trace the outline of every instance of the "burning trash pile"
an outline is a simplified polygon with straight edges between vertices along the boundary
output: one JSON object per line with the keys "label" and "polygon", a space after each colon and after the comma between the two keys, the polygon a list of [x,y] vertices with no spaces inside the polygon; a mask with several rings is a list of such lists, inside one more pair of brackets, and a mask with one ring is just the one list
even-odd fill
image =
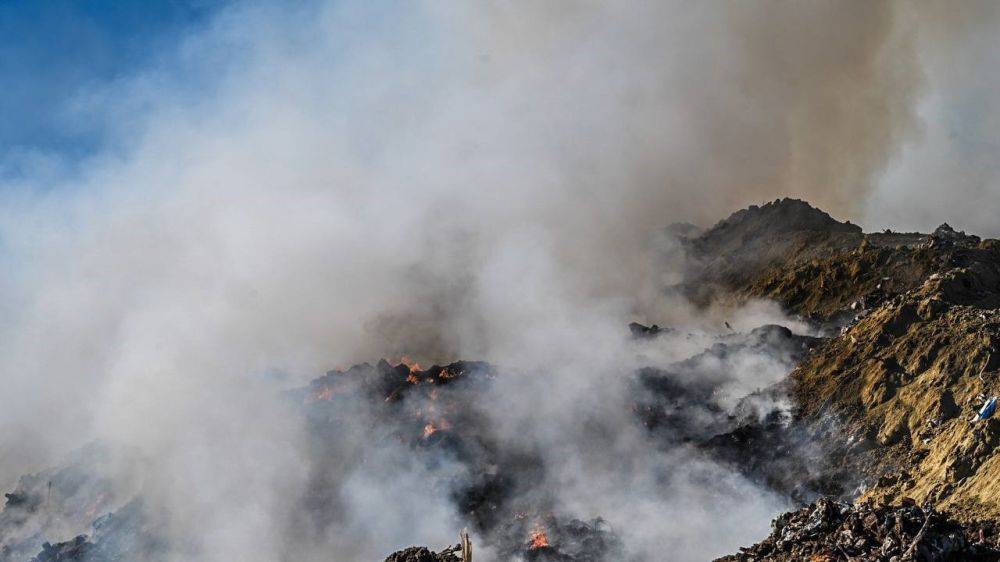
{"label": "burning trash pile", "polygon": [[[303,387],[286,392],[287,400],[302,414],[307,430],[311,478],[304,493],[302,516],[319,529],[334,528],[342,500],[341,474],[364,474],[378,482],[387,482],[405,472],[417,471],[427,476],[414,481],[405,492],[443,499],[455,511],[458,525],[468,525],[486,550],[505,560],[568,562],[598,562],[624,559],[629,555],[623,536],[604,519],[600,510],[576,513],[558,509],[558,491],[546,482],[550,469],[548,453],[529,439],[519,441],[497,431],[487,410],[499,382],[509,383],[488,363],[463,361],[426,367],[404,358],[330,371]],[[712,439],[745,426],[767,429],[782,398],[778,389],[747,396],[733,372],[757,358],[765,357],[778,378],[817,342],[814,338],[799,336],[780,326],[765,326],[747,333],[731,332],[705,339],[707,348],[685,360],[622,375],[625,394],[613,421],[589,418],[588,448],[596,436],[613,440],[619,420],[630,420],[649,454],[695,444],[692,453],[723,461],[760,452],[740,441]],[[81,522],[70,535],[31,534],[18,544],[18,552],[0,560],[25,560],[36,554],[38,562],[103,560],[125,553],[143,553],[138,558],[151,560],[171,549],[148,525],[149,516],[136,501],[115,511],[113,504],[101,502],[87,521],[94,523],[90,531]],[[437,552],[419,546],[393,553],[387,560],[394,562],[462,562],[460,549],[450,547]],[[16,494],[3,514],[10,518],[42,500],[46,480],[39,480],[29,503]],[[660,345],[683,335],[664,327],[655,339],[638,335],[633,340],[638,346]],[[767,449],[789,451],[780,428],[769,439]],[[785,467],[766,459],[753,470],[780,471]],[[54,497],[63,497],[57,478]],[[24,527],[14,520],[10,527]]]}
{"label": "burning trash pile", "polygon": [[[410,446],[415,460],[426,463],[432,472],[444,466],[462,466],[460,478],[447,482],[451,501],[485,543],[508,559],[571,562],[597,562],[616,558],[622,551],[622,541],[601,518],[586,521],[549,512],[531,517],[525,509],[536,511],[547,503],[543,495],[531,494],[545,467],[539,453],[515,443],[504,443],[491,433],[488,420],[476,399],[487,393],[497,374],[487,363],[463,362],[425,368],[409,360],[393,364],[383,360],[374,366],[364,364],[328,374],[312,382],[303,399],[317,442],[328,445],[337,439],[345,405],[361,399],[374,406],[381,439]],[[435,552],[425,547],[411,547],[389,555],[385,562],[462,562],[462,545]]]}
{"label": "burning trash pile", "polygon": [[[514,522],[504,527],[501,533],[509,536],[499,554],[502,560],[522,560],[530,562],[602,562],[610,560],[621,560],[624,555],[623,542],[604,519],[596,518],[590,521],[571,519],[562,523],[552,513],[537,519],[528,518],[525,514],[516,514]],[[467,535],[463,533],[462,542],[435,553],[426,547],[410,547],[392,554],[383,562],[472,562],[472,548]]]}
{"label": "burning trash pile", "polygon": [[[513,559],[522,558],[529,561],[560,562],[601,562],[607,560],[619,560],[623,557],[624,549],[620,538],[605,520],[598,518],[589,521],[561,518],[549,514],[544,517],[533,520],[527,517],[519,517],[503,531],[513,538],[505,543],[511,545],[503,554],[505,559]],[[516,537],[523,537],[520,543]]]}
{"label": "burning trash pile", "polygon": [[467,531],[463,530],[461,534],[461,542],[436,553],[431,551],[425,547],[411,547],[394,553],[385,559],[385,562],[472,562],[472,546]]}
{"label": "burning trash pile", "polygon": [[964,527],[930,508],[921,508],[910,500],[897,507],[843,504],[827,499],[822,499],[797,511],[786,513],[772,521],[772,534],[757,545],[741,549],[740,554],[720,558],[715,562],[748,562],[762,560],[781,562],[801,561],[830,562],[841,560],[902,561],[932,562],[947,561],[1000,561],[1000,552],[995,543],[996,537],[991,535],[989,542],[984,527],[969,537],[971,526]]}

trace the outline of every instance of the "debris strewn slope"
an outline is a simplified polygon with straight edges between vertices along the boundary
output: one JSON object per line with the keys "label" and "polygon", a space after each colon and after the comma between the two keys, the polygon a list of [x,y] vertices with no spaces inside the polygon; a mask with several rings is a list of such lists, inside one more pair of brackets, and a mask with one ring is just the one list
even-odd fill
{"label": "debris strewn slope", "polygon": [[[710,300],[761,298],[778,300],[788,311],[815,321],[832,336],[814,348],[793,372],[788,384],[797,406],[794,425],[807,431],[835,420],[837,431],[824,435],[826,447],[851,452],[844,457],[864,484],[855,491],[857,505],[879,506],[918,502],[968,525],[1000,521],[1000,420],[975,418],[977,413],[1000,389],[1000,242],[960,233],[945,223],[931,234],[865,234],[825,221],[812,221],[827,230],[755,227],[762,216],[793,212],[815,217],[816,211],[800,202],[784,200],[740,213],[722,223],[727,243],[706,241],[719,226],[686,243],[694,263],[685,291]],[[747,554],[779,560],[807,559],[790,555],[765,555],[758,545]],[[822,554],[819,549],[810,555],[833,559],[846,559],[843,553]],[[969,553],[953,558],[943,555],[918,559],[974,559]]]}

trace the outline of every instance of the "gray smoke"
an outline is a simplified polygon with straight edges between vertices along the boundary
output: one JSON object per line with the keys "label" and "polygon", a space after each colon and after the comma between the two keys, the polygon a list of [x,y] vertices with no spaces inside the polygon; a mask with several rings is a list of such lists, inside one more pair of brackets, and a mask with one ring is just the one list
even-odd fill
{"label": "gray smoke", "polygon": [[[498,427],[543,445],[566,439],[560,457],[584,459],[596,452],[572,429],[582,408],[615,420],[616,391],[606,377],[637,365],[621,334],[629,318],[673,321],[694,330],[718,323],[660,295],[665,272],[650,258],[653,233],[673,220],[714,221],[742,204],[782,195],[797,195],[840,215],[857,216],[870,190],[918,125],[921,88],[942,86],[924,75],[923,56],[938,40],[909,24],[913,6],[893,3],[538,2],[385,4],[316,1],[287,8],[277,3],[234,4],[164,57],[165,66],[97,88],[74,100],[77,111],[108,121],[112,147],[67,174],[58,161],[38,157],[36,171],[3,187],[0,229],[5,269],[0,296],[0,373],[8,402],[0,413],[0,481],[7,482],[93,439],[138,449],[156,462],[139,487],[168,518],[167,529],[206,560],[274,560],[294,556],[288,529],[308,474],[302,464],[302,429],[278,394],[334,366],[403,353],[426,360],[487,359],[516,372],[549,373],[550,380],[502,389],[525,397],[522,410],[496,413]],[[681,450],[667,457],[641,456],[627,471],[595,462],[591,469],[567,463],[551,475],[570,508],[627,520],[641,553],[676,546],[686,559],[717,553],[759,534],[781,502],[726,473],[746,498],[737,511],[718,503],[687,476],[723,470],[688,459]],[[336,483],[347,494],[342,532],[322,538],[353,561],[408,542],[450,540],[449,505],[427,497],[403,502],[349,465]],[[673,503],[647,493],[664,462],[679,472]],[[435,521],[426,527],[379,526],[372,521],[392,510],[404,522],[421,513]],[[636,518],[677,519],[682,513],[691,527],[643,527]],[[624,430],[618,456],[639,455],[645,444]],[[515,422],[526,415],[538,432],[524,434]],[[687,342],[657,353],[684,357]],[[366,426],[359,422],[354,440],[363,444]],[[699,532],[716,524],[714,543]]]}
{"label": "gray smoke", "polygon": [[907,10],[909,24],[916,32],[916,50],[924,76],[924,93],[913,106],[921,124],[919,130],[906,140],[870,198],[862,219],[872,227],[929,232],[943,222],[982,235],[997,237],[1000,233],[991,205],[1000,193],[1000,175],[995,156],[1000,145],[1000,125],[997,121],[997,101],[1000,97],[1000,82],[997,78],[1000,67],[1000,7],[993,1],[972,1],[953,6],[933,3]]}

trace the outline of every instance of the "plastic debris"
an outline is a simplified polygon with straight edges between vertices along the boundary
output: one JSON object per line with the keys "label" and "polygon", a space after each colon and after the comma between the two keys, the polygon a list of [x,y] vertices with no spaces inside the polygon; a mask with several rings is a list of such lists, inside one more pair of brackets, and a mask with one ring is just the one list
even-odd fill
{"label": "plastic debris", "polygon": [[992,396],[983,406],[979,411],[976,417],[976,421],[980,421],[988,419],[993,416],[996,410],[997,402],[997,396]]}

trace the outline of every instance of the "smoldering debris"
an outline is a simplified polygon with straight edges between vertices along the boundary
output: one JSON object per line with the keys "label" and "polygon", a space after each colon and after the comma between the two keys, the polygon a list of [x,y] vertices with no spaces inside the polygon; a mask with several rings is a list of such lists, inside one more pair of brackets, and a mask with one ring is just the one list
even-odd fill
{"label": "smoldering debris", "polygon": [[828,562],[856,560],[938,562],[955,561],[1000,561],[1000,552],[993,526],[961,525],[932,509],[919,507],[911,500],[897,506],[848,505],[827,499],[821,499],[794,512],[785,513],[773,521],[771,535],[754,546],[743,548],[739,554],[721,558],[716,562],[750,562],[760,560],[787,562],[806,560]]}
{"label": "smoldering debris", "polygon": [[551,513],[544,516],[534,518],[526,516],[516,517],[501,533],[510,536],[510,540],[504,542],[509,546],[500,554],[506,559],[522,558],[528,561],[551,562],[599,562],[607,560],[621,560],[625,555],[625,549],[620,537],[605,520],[598,518],[587,521],[571,518],[561,518]]}
{"label": "smoldering debris", "polygon": [[[432,471],[447,475],[444,487],[462,520],[473,527],[485,545],[504,559],[551,560],[584,562],[621,559],[629,550],[623,536],[602,518],[587,519],[558,507],[559,490],[547,487],[548,455],[529,440],[517,440],[495,433],[480,409],[485,402],[503,397],[492,394],[492,385],[506,375],[484,363],[460,363],[423,369],[419,365],[381,361],[377,366],[361,365],[330,373],[314,382],[300,398],[307,407],[320,443],[327,445],[337,440],[342,423],[338,419],[360,395],[371,399],[378,430],[368,438],[404,444]],[[607,384],[624,384],[628,415],[646,436],[641,450],[629,454],[655,455],[679,446],[698,445],[707,457],[723,460],[722,445],[707,446],[712,439],[743,424],[762,424],[788,407],[779,389],[773,389],[768,397],[743,395],[738,374],[752,358],[765,358],[777,379],[819,340],[777,326],[765,326],[746,333],[732,333],[712,339],[710,347],[692,357],[661,368],[643,368],[628,376],[611,377]],[[643,336],[641,345],[659,344]],[[441,485],[429,481],[421,484],[430,487]],[[585,421],[600,427],[602,420]]]}
{"label": "smoldering debris", "polygon": [[[452,507],[455,525],[469,525],[484,550],[503,559],[572,562],[599,562],[629,558],[628,536],[598,513],[567,509],[550,477],[550,454],[530,439],[518,440],[498,431],[483,406],[493,401],[512,399],[496,393],[496,382],[511,375],[487,363],[467,361],[424,367],[406,358],[333,370],[284,396],[302,415],[309,437],[306,451],[311,477],[295,511],[296,540],[322,545],[325,537],[345,523],[345,488],[350,486],[350,475],[366,473],[381,481],[416,471],[427,476],[397,493],[437,499]],[[623,387],[622,413],[643,437],[629,455],[662,455],[677,447],[695,445],[690,454],[724,462],[723,446],[712,440],[743,423],[764,424],[786,406],[775,389],[769,400],[742,395],[735,374],[750,357],[768,358],[782,373],[816,341],[776,325],[710,338],[711,346],[687,359],[658,368],[644,368],[609,379],[606,384]],[[68,560],[87,562],[125,556],[151,560],[180,548],[158,532],[155,514],[139,499],[94,519],[91,529],[63,538],[42,527],[33,540],[38,562]],[[23,486],[12,493],[2,516],[8,518],[24,510],[38,509],[37,486]],[[389,560],[452,561],[456,551],[450,547],[438,552],[416,547],[394,553]],[[672,345],[662,338],[679,336],[666,329],[663,336],[635,341],[635,345]],[[594,431],[608,433],[617,420],[588,420]]]}
{"label": "smoldering debris", "polygon": [[[527,562],[600,562],[623,559],[625,555],[622,541],[604,519],[596,518],[590,521],[571,519],[562,520],[551,513],[541,517],[530,517],[520,513],[511,521],[506,524],[501,532],[511,537],[503,543],[507,545],[498,554],[501,560],[523,560]],[[392,554],[384,562],[468,562],[472,556],[467,557],[461,543],[433,553],[426,547],[410,547]]]}
{"label": "smoldering debris", "polygon": [[[87,533],[99,516],[122,507],[136,490],[134,478],[141,465],[133,453],[126,451],[111,451],[106,445],[90,444],[72,453],[58,466],[20,477],[13,490],[5,494],[6,502],[0,514],[0,561],[11,562],[26,560],[38,552],[44,541]],[[70,549],[74,552],[83,552],[88,546]]]}
{"label": "smoldering debris", "polygon": [[[68,541],[52,544],[47,542],[42,545],[42,550],[31,562],[103,562],[119,560],[153,561],[166,559],[169,550],[168,541],[159,528],[150,521],[141,501],[136,499],[112,513],[105,514],[94,521],[92,535],[79,535]],[[175,544],[175,552],[179,550]]]}
{"label": "smoldering debris", "polygon": [[[765,325],[744,333],[734,333],[722,337],[707,349],[685,360],[660,368],[647,367],[638,370],[633,381],[633,408],[645,427],[660,439],[669,442],[701,441],[732,430],[742,423],[756,423],[789,406],[782,389],[777,387],[767,394],[753,386],[741,387],[743,382],[737,374],[745,364],[765,357],[767,362],[756,366],[775,368],[780,372],[790,370],[800,358],[819,342],[819,338],[795,334],[783,326]],[[781,378],[780,374],[771,380],[778,382]]]}

